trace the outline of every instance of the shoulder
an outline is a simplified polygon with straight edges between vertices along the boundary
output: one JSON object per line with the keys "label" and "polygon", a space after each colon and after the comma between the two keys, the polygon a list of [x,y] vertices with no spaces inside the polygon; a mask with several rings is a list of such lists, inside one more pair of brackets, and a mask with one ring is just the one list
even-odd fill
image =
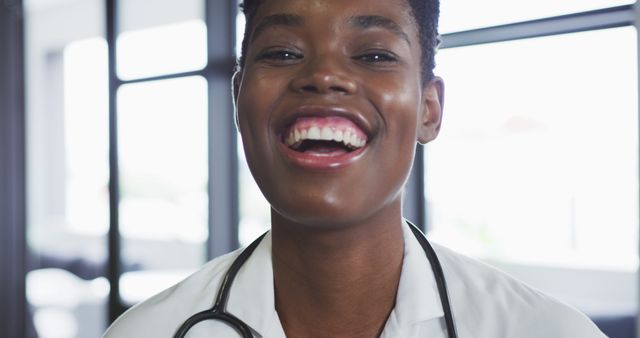
{"label": "shoulder", "polygon": [[179,283],[152,297],[134,306],[117,319],[108,329],[103,338],[115,338],[151,336],[158,337],[172,335],[181,323],[193,314],[211,307],[220,284],[227,270],[241,250],[237,250],[228,254],[216,258],[209,262],[196,272]]}
{"label": "shoulder", "polygon": [[[434,244],[434,248],[442,265],[448,287],[455,319],[460,331],[466,332],[475,337],[518,337],[525,338],[549,337],[568,338],[572,337],[595,338],[605,337],[591,321],[584,314],[501,271],[489,265]],[[461,332],[461,337],[466,335]]]}

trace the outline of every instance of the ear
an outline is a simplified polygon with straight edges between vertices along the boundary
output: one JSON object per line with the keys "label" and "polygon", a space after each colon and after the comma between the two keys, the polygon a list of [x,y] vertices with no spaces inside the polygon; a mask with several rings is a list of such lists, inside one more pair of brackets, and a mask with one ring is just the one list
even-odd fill
{"label": "ear", "polygon": [[232,94],[233,98],[234,116],[236,127],[238,131],[239,132],[240,132],[238,112],[238,96],[240,88],[240,85],[242,77],[242,71],[240,70],[236,70],[232,77]]}
{"label": "ear", "polygon": [[444,104],[444,81],[439,77],[435,77],[423,88],[423,94],[422,111],[419,117],[418,134],[418,143],[425,144],[435,139],[439,132],[441,124]]}

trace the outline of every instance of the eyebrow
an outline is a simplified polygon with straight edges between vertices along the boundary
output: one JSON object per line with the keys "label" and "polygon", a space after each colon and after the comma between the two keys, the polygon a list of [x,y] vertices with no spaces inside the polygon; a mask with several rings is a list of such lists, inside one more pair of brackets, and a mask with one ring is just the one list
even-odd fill
{"label": "eyebrow", "polygon": [[351,25],[357,28],[363,29],[367,29],[375,27],[385,29],[402,38],[407,41],[408,44],[411,45],[408,34],[404,32],[400,26],[392,20],[388,18],[382,16],[374,15],[365,15],[363,16],[356,16],[352,17],[349,21]]}
{"label": "eyebrow", "polygon": [[285,27],[292,27],[301,26],[304,21],[302,17],[297,15],[289,14],[275,14],[264,17],[256,27],[253,32],[251,39],[252,42],[256,37],[266,29],[270,27],[284,26]]}

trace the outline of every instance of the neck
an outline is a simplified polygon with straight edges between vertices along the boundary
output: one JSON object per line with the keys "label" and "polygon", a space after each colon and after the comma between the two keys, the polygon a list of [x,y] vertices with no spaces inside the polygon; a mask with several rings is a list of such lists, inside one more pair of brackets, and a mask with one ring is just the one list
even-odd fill
{"label": "neck", "polygon": [[273,213],[272,218],[273,261],[276,309],[288,337],[375,337],[379,336],[394,306],[402,266],[403,252],[402,220],[399,207],[395,217],[375,217],[365,222],[330,229],[306,226],[288,221]]}

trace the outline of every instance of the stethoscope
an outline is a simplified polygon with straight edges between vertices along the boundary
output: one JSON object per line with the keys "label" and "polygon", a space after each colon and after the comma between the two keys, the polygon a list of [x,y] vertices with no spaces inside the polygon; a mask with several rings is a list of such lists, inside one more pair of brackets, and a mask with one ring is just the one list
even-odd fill
{"label": "stethoscope", "polygon": [[[235,277],[238,271],[250,256],[266,234],[265,233],[244,249],[232,264],[226,273],[217,294],[216,300],[212,308],[196,313],[186,320],[179,328],[173,338],[183,338],[192,327],[201,322],[207,320],[218,320],[224,322],[233,328],[244,338],[253,338],[253,335],[248,325],[238,318],[226,311],[226,307],[228,300],[231,287]],[[456,330],[442,267],[433,248],[424,235],[416,226],[407,221],[410,226],[410,228],[422,247],[426,255],[434,273],[439,295],[443,308],[447,332],[449,338],[457,338]]]}

